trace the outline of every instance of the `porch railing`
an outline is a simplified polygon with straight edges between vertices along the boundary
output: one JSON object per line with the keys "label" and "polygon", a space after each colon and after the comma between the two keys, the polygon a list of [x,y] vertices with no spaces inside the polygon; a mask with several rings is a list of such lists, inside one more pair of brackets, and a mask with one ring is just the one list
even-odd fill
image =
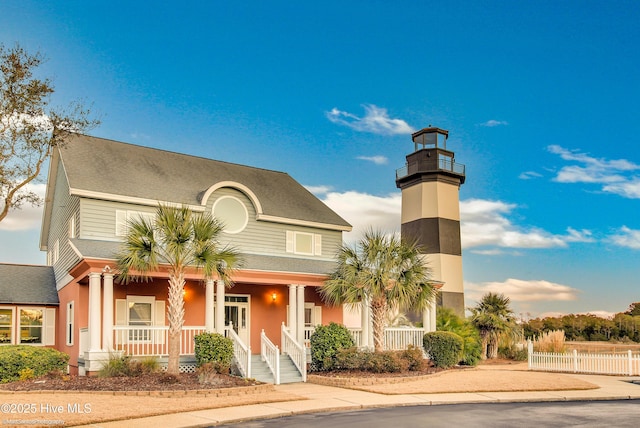
{"label": "porch railing", "polygon": [[280,384],[280,362],[279,355],[280,353],[278,347],[271,342],[265,333],[263,328],[261,335],[261,357],[263,361],[265,361],[270,370],[274,376],[274,382],[276,385]]}
{"label": "porch railing", "polygon": [[402,350],[407,349],[410,344],[422,350],[423,344],[423,339],[425,332],[425,330],[421,328],[406,328],[386,327],[384,333],[384,346],[385,350]]}
{"label": "porch railing", "polygon": [[281,329],[281,340],[282,352],[289,356],[300,373],[302,377],[303,382],[306,382],[307,371],[306,368],[306,348],[295,340],[283,322]]}
{"label": "porch railing", "polygon": [[234,351],[234,358],[237,366],[240,371],[242,376],[246,378],[251,378],[251,348],[245,345],[233,328],[231,321],[228,326],[225,327],[225,333],[226,337],[232,340]]}
{"label": "porch railing", "polygon": [[[122,351],[131,356],[167,356],[169,352],[169,326],[114,326],[114,351]],[[180,340],[180,355],[194,355],[194,337],[197,335],[206,331],[205,326],[186,326],[182,328]]]}

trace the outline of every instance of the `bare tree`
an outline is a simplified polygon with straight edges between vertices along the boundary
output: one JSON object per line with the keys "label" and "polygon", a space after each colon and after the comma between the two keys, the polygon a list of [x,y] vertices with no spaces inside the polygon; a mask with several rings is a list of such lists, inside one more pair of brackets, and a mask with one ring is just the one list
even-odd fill
{"label": "bare tree", "polygon": [[32,55],[18,45],[9,50],[0,44],[0,222],[6,217],[10,210],[18,209],[25,203],[39,205],[43,202],[37,194],[27,189],[27,185],[38,178],[44,164],[55,148],[64,145],[65,137],[70,133],[82,133],[98,125],[100,121],[90,118],[90,111],[79,102],[74,103],[65,109],[50,107],[50,97],[55,91],[51,80],[34,77],[34,71],[45,61],[45,57],[39,51]]}

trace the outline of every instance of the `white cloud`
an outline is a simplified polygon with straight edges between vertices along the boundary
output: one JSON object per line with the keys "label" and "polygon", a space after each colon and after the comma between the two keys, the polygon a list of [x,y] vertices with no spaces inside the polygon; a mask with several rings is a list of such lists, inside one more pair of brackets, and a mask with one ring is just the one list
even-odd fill
{"label": "white cloud", "polygon": [[534,171],[525,171],[520,174],[518,178],[525,180],[533,179],[542,177],[542,175]]}
{"label": "white cloud", "polygon": [[610,237],[609,240],[615,244],[619,246],[625,247],[633,249],[640,249],[640,230],[634,230],[627,227],[623,225],[618,232]]}
{"label": "white cloud", "polygon": [[321,196],[327,193],[332,190],[332,186],[326,186],[322,185],[316,186],[305,185],[304,187],[310,192],[317,196]]}
{"label": "white cloud", "polygon": [[384,135],[403,134],[408,134],[416,131],[402,119],[390,118],[386,109],[370,104],[364,104],[365,114],[362,118],[353,114],[334,108],[330,111],[326,113],[327,118],[334,123],[345,126],[360,132],[366,132]]}
{"label": "white cloud", "polygon": [[357,159],[362,160],[373,162],[375,164],[379,165],[383,165],[388,163],[388,159],[387,157],[378,155],[379,156],[358,156]]}
{"label": "white cloud", "polygon": [[503,121],[495,120],[492,119],[480,124],[480,126],[489,127],[505,126],[509,124],[508,123],[507,121]]}
{"label": "white cloud", "polygon": [[512,212],[516,205],[502,202],[477,199],[460,201],[461,229],[462,248],[470,248],[484,246],[491,246],[511,248],[541,248],[566,247],[568,242],[592,242],[591,232],[587,230],[578,231],[569,227],[566,235],[555,235],[535,227],[520,227],[513,224],[506,216]]}
{"label": "white cloud", "polygon": [[547,148],[552,153],[559,155],[561,159],[578,163],[578,165],[566,165],[559,170],[553,181],[564,183],[582,183],[603,184],[601,191],[632,199],[640,199],[640,177],[633,174],[640,169],[640,165],[624,159],[609,160],[593,157],[575,150],[569,150],[557,145],[552,145]]}
{"label": "white cloud", "polygon": [[[41,228],[42,216],[43,211],[42,206],[32,206],[27,203],[19,209],[14,210],[10,210],[8,215],[0,222],[0,230],[11,231],[18,231]],[[35,192],[39,196],[43,198],[46,191],[46,184],[31,184],[26,185],[26,190]]]}
{"label": "white cloud", "polygon": [[485,293],[501,293],[508,297],[514,302],[564,301],[572,301],[577,299],[579,290],[566,285],[551,282],[544,280],[525,280],[510,278],[503,282],[491,282],[477,283],[465,282],[465,297],[475,301],[479,301]]}
{"label": "white cloud", "polygon": [[345,241],[352,242],[356,241],[361,238],[364,233],[367,229],[380,230],[387,233],[398,233],[400,226],[401,194],[392,194],[385,196],[376,196],[364,193],[360,193],[355,191],[341,192],[329,192],[323,197],[323,202],[335,211],[353,226],[352,232],[343,234]]}

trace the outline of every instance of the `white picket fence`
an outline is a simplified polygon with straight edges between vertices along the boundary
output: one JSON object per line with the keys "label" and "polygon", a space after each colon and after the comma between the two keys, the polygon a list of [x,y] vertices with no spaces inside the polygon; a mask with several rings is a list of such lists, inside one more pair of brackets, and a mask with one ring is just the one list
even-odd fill
{"label": "white picket fence", "polygon": [[580,373],[593,374],[636,376],[640,375],[640,354],[633,354],[631,350],[625,353],[603,354],[579,353],[575,350],[567,353],[556,353],[534,352],[533,348],[533,344],[530,340],[528,343],[528,366],[530,370],[535,370],[555,372]]}

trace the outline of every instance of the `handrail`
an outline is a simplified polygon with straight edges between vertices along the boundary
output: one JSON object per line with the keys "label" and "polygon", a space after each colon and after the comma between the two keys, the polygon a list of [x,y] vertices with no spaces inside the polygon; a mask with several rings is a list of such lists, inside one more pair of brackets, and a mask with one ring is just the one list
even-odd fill
{"label": "handrail", "polygon": [[229,321],[229,325],[225,327],[225,336],[233,341],[234,356],[237,366],[242,376],[246,378],[251,378],[251,348],[246,345],[238,335],[233,328],[233,324]]}
{"label": "handrail", "polygon": [[[114,339],[113,342],[114,351],[123,351],[132,356],[168,356],[169,326],[113,326]],[[183,326],[180,339],[180,355],[194,355],[194,336],[207,330],[204,326]]]}
{"label": "handrail", "polygon": [[277,346],[272,343],[266,335],[263,328],[261,335],[261,357],[263,362],[264,360],[274,376],[274,382],[276,385],[280,384],[280,369],[279,350]]}
{"label": "handrail", "polygon": [[281,328],[281,344],[283,353],[288,354],[296,367],[302,376],[303,382],[306,382],[307,374],[306,365],[307,367],[306,358],[306,348],[295,340],[283,322]]}

